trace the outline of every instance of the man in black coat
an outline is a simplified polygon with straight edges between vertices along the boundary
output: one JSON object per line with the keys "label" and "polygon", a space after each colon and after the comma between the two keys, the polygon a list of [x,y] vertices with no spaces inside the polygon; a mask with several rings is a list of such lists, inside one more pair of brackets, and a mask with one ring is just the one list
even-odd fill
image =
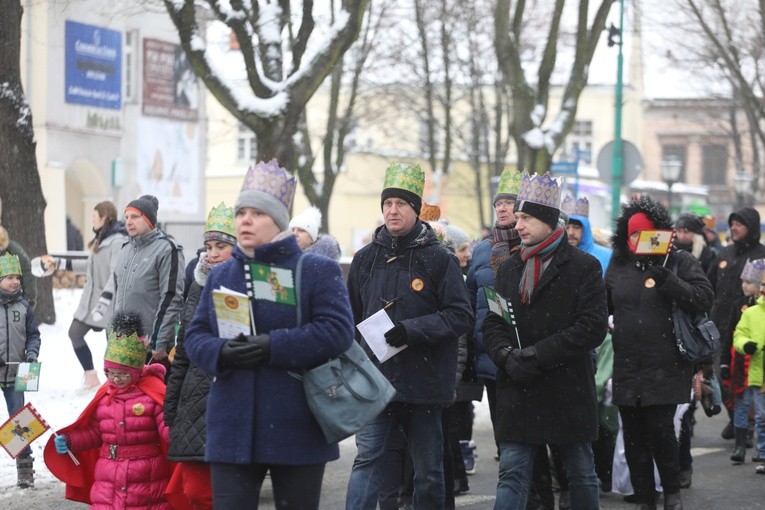
{"label": "man in black coat", "polygon": [[354,256],[348,277],[348,290],[355,322],[359,322],[384,309],[395,326],[385,333],[385,341],[390,347],[407,347],[382,363],[372,354],[364,339],[358,337],[375,363],[396,389],[394,400],[380,415],[356,434],[357,453],[349,480],[346,501],[347,510],[372,510],[376,508],[384,473],[388,447],[395,430],[402,429],[414,462],[414,508],[444,508],[445,494],[443,463],[442,409],[454,401],[458,338],[472,329],[473,314],[465,283],[456,257],[439,243],[431,227],[418,219],[424,182],[424,173],[419,166],[394,163],[387,168],[381,204],[385,224],[376,230],[373,241]]}
{"label": "man in black coat", "polygon": [[[728,221],[731,234],[732,243],[724,248],[720,254],[716,263],[709,270],[707,274],[709,280],[712,285],[715,295],[711,316],[721,334],[729,333],[735,328],[735,324],[729,324],[733,304],[744,295],[741,286],[740,275],[747,261],[761,258],[765,258],[765,246],[760,243],[760,217],[758,211],[751,207],[743,207],[730,214]],[[723,382],[723,391],[730,386],[730,372],[728,367],[719,365],[720,354],[715,356],[715,364]],[[732,422],[728,423],[722,434],[724,438],[730,439],[734,438]],[[732,420],[732,399],[723,394],[729,416]]]}
{"label": "man in black coat", "polygon": [[607,321],[606,295],[600,263],[592,256],[568,244],[565,232],[558,224],[560,193],[559,183],[548,175],[530,177],[525,174],[515,207],[516,227],[522,242],[520,249],[499,266],[495,289],[512,303],[517,323],[515,328],[495,313],[488,314],[484,324],[484,339],[491,358],[498,367],[496,386],[498,415],[495,436],[501,448],[496,508],[525,508],[535,452],[540,444],[559,445],[570,484],[571,509],[598,509],[599,491],[591,446],[598,434],[597,403],[591,350],[600,345],[606,333]]}

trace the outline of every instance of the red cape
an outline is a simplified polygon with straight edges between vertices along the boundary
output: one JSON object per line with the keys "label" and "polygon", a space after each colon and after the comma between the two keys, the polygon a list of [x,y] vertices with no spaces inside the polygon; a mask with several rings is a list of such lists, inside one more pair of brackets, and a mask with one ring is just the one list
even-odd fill
{"label": "red cape", "polygon": [[[95,448],[77,453],[76,456],[80,464],[76,466],[70,456],[57,453],[54,442],[55,436],[51,435],[44,449],[44,460],[51,473],[66,484],[65,499],[91,504],[90,497],[90,490],[94,482],[94,475],[95,465],[99,457],[100,448]],[[164,381],[155,375],[146,375],[138,379],[136,386],[140,389],[156,403],[163,405],[166,388]],[[104,383],[97,391],[94,397],[74,423],[60,430],[60,433],[88,425],[99,401],[106,395],[108,383]],[[174,507],[180,510],[190,509],[191,507],[182,503],[186,498],[169,497]],[[161,450],[167,455],[167,444],[163,441]]]}

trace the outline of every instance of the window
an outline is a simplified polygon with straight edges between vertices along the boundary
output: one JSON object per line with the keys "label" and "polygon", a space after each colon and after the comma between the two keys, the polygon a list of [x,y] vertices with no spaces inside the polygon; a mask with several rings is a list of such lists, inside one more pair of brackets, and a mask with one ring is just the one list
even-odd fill
{"label": "window", "polygon": [[257,142],[255,134],[252,130],[243,124],[239,122],[237,141],[237,162],[247,164],[253,163],[257,158]]}
{"label": "window", "polygon": [[725,185],[728,162],[728,153],[727,146],[710,144],[702,147],[703,169],[702,177],[703,179],[702,184],[707,185]]}
{"label": "window", "polygon": [[566,140],[565,147],[566,159],[570,161],[577,160],[582,164],[588,165],[592,163],[592,134],[593,130],[592,121],[584,121],[576,120]]}
{"label": "window", "polygon": [[661,161],[676,159],[680,161],[682,165],[678,182],[686,182],[686,169],[687,147],[680,145],[662,145],[662,157]]}

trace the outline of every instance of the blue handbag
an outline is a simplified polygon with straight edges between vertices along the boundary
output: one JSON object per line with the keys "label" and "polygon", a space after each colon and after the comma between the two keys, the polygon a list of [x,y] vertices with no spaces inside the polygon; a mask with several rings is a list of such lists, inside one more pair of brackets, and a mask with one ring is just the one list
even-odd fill
{"label": "blue handbag", "polygon": [[[314,368],[303,371],[301,375],[307,402],[328,443],[338,442],[354,434],[382,412],[395,395],[395,389],[370,359],[359,343],[353,340],[349,349],[340,355]],[[300,303],[300,284],[303,255],[301,255],[296,267],[295,292],[297,303],[298,326],[302,325]]]}

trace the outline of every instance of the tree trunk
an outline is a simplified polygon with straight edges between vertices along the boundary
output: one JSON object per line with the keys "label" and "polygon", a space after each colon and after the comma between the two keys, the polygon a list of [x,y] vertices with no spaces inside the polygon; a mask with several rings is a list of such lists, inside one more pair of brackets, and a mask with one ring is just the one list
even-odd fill
{"label": "tree trunk", "polygon": [[[2,214],[0,222],[7,230],[10,238],[22,245],[31,258],[47,253],[45,237],[44,212],[46,204],[42,191],[35,155],[36,143],[33,130],[32,115],[23,90],[20,75],[20,50],[21,22],[23,11],[19,0],[0,0],[0,11],[3,15],[0,25],[0,75],[2,79],[0,86],[0,198],[2,202]],[[50,279],[41,279],[37,281],[38,293],[36,312],[39,322],[54,323],[55,319]]]}

